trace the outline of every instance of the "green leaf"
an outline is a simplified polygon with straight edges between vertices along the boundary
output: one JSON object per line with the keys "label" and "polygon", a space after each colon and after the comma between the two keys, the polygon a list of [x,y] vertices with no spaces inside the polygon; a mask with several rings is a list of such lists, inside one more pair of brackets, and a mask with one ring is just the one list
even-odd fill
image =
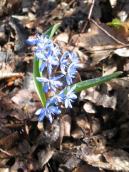
{"label": "green leaf", "polygon": [[75,87],[75,92],[79,92],[83,90],[88,89],[88,88],[96,86],[111,80],[116,78],[122,74],[122,72],[118,71],[120,72],[115,72],[115,73],[105,76],[99,77],[97,78],[84,81],[82,81],[78,83],[71,85],[71,87]]}
{"label": "green leaf", "polygon": [[[41,72],[39,70],[41,63],[36,57],[34,57],[33,62],[33,78],[36,90],[37,93],[41,102],[43,107],[46,105],[46,96],[44,90],[43,92],[43,87],[41,83],[39,81],[38,82],[36,78],[38,77],[42,77],[43,76]],[[56,24],[52,27],[48,29],[45,33],[46,34],[50,37],[48,38],[52,38],[52,37],[59,27],[61,25],[59,24],[60,23]]]}
{"label": "green leaf", "polygon": [[54,35],[56,31],[57,31],[61,24],[59,23],[58,23],[53,26],[49,36],[49,38],[52,38]]}
{"label": "green leaf", "polygon": [[118,29],[122,26],[122,22],[118,19],[116,18],[111,21],[113,22],[108,22],[107,25],[114,27]]}
{"label": "green leaf", "polygon": [[33,78],[36,90],[37,93],[41,102],[43,107],[46,105],[46,96],[43,90],[43,86],[42,85],[36,78],[36,77],[40,77],[39,66],[39,60],[35,57],[34,56],[33,63]]}

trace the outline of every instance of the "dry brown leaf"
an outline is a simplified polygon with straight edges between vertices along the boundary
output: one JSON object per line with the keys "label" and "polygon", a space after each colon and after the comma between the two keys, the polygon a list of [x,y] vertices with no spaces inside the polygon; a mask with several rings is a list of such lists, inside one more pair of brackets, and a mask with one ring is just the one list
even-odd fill
{"label": "dry brown leaf", "polygon": [[91,166],[87,164],[83,164],[85,165],[81,165],[71,172],[99,172],[101,171],[97,168]]}
{"label": "dry brown leaf", "polygon": [[17,141],[20,140],[20,134],[19,136],[18,132],[15,132],[7,136],[5,136],[5,137],[0,139],[0,147],[7,150],[11,148],[15,145],[16,145]]}
{"label": "dry brown leaf", "polygon": [[129,171],[129,154],[125,151],[121,149],[113,149],[115,150],[107,151],[108,152],[104,153],[104,156],[106,160],[110,165],[110,169],[112,170],[121,171]]}
{"label": "dry brown leaf", "polygon": [[116,79],[110,82],[111,87],[115,89],[117,94],[117,110],[120,115],[121,113],[121,120],[124,121],[127,119],[128,119],[128,114],[129,96],[128,98],[129,92],[129,77],[127,76],[128,77],[119,78],[121,79]]}
{"label": "dry brown leaf", "polygon": [[17,106],[18,104],[19,109],[23,109],[24,113],[28,114],[29,119],[41,105],[37,95],[36,92],[31,91],[31,90],[26,89],[22,89],[20,90],[11,98],[12,102],[14,102]]}
{"label": "dry brown leaf", "polygon": [[92,148],[91,150],[86,146],[88,145],[82,145],[81,147],[81,151],[78,151],[78,154],[82,154],[80,156],[81,159],[85,161],[89,164],[95,167],[101,168],[104,169],[119,171],[129,171],[129,154],[125,151],[121,149],[116,149],[105,147],[102,142],[102,137],[98,142],[98,137],[97,140],[96,140],[100,147],[101,149],[102,147],[104,148],[100,151],[98,147],[97,147],[95,152]]}
{"label": "dry brown leaf", "polygon": [[81,128],[77,127],[79,128],[75,128],[71,133],[71,136],[76,139],[79,139],[84,138],[84,133]]}
{"label": "dry brown leaf", "polygon": [[65,33],[60,33],[57,37],[56,35],[55,41],[58,42],[63,42],[67,44],[69,39],[69,37],[68,33],[64,32]]}
{"label": "dry brown leaf", "polygon": [[61,118],[61,122],[60,126],[61,128],[60,132],[63,133],[60,135],[65,136],[70,136],[71,128],[71,117],[70,116],[65,114],[65,116],[64,114]]}
{"label": "dry brown leaf", "polygon": [[98,92],[95,88],[91,88],[87,90],[83,90],[80,95],[80,99],[82,100],[86,100],[90,101],[95,104],[99,106],[103,106],[103,107],[115,109],[116,108],[117,100],[117,96],[115,94],[111,96],[108,94],[108,92],[100,90]]}
{"label": "dry brown leaf", "polygon": [[[114,49],[120,48],[123,46],[121,43],[127,44],[128,43],[126,37],[124,37],[122,33],[120,34],[119,32],[119,34],[112,28],[106,25],[106,24],[101,23],[97,24],[112,36],[107,35],[106,33],[93,23],[91,25],[91,29],[88,33],[84,33],[78,34],[72,36],[71,41],[72,44],[84,49],[89,52],[92,53],[93,61],[95,63],[97,63],[103,59],[107,58]],[[110,37],[113,36],[113,38],[117,39],[119,41],[116,41]]]}
{"label": "dry brown leaf", "polygon": [[38,155],[40,166],[41,167],[42,167],[50,160],[54,153],[54,149],[50,148],[52,147],[49,147],[45,148],[45,149],[40,151]]}
{"label": "dry brown leaf", "polygon": [[96,112],[94,105],[90,102],[86,102],[83,106],[83,108],[85,111],[85,112],[93,114],[97,113]]}
{"label": "dry brown leaf", "polygon": [[1,118],[3,114],[3,118],[8,117],[6,116],[14,117],[16,119],[21,121],[27,118],[28,118],[27,114],[24,113],[22,109],[12,102],[8,96],[9,95],[7,95],[2,92],[0,92],[0,110]]}
{"label": "dry brown leaf", "polygon": [[20,6],[22,1],[20,0],[0,0],[0,15],[1,17],[6,14],[8,14],[13,11],[13,12],[18,10]]}
{"label": "dry brown leaf", "polygon": [[[80,47],[82,47],[86,49],[87,50],[91,51],[100,50],[105,50],[103,49],[109,46],[110,49],[112,45],[113,46],[117,48],[117,46],[121,45],[121,44],[114,40],[97,26],[93,23],[91,25],[91,30],[87,33],[83,33],[75,35],[71,38],[72,43]],[[115,38],[124,43],[124,44],[128,43],[127,40],[128,39],[119,33],[119,35],[114,29],[110,27],[105,24],[101,23],[97,24]]]}
{"label": "dry brown leaf", "polygon": [[75,118],[75,121],[78,127],[80,127],[83,131],[88,130],[90,130],[90,122],[89,122],[87,117],[83,116],[79,116]]}

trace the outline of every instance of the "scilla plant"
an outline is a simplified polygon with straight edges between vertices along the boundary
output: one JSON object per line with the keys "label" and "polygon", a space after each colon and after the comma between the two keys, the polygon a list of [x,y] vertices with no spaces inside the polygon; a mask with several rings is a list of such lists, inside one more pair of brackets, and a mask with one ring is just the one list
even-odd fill
{"label": "scilla plant", "polygon": [[33,62],[33,77],[35,85],[36,90],[41,102],[42,106],[42,108],[41,108],[36,111],[36,115],[38,115],[39,122],[44,120],[44,118],[48,118],[51,123],[52,123],[54,116],[57,115],[61,114],[62,107],[65,108],[72,108],[72,104],[77,98],[77,97],[76,93],[88,88],[101,84],[119,76],[122,72],[116,72],[110,75],[105,76],[76,83],[77,72],[79,61],[77,54],[72,51],[67,51],[63,53],[59,46],[57,44],[53,43],[52,38],[55,32],[58,28],[60,24],[56,24],[44,34],[40,35],[39,34],[34,37],[36,38],[30,38],[26,41],[31,45],[35,45],[34,57]]}

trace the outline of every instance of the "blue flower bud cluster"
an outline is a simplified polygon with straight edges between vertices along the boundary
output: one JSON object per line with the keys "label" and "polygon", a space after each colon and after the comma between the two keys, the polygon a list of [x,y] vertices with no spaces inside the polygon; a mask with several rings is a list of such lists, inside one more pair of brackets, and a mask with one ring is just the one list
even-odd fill
{"label": "blue flower bud cluster", "polygon": [[[39,117],[39,121],[43,121],[44,117],[48,118],[51,123],[54,115],[59,115],[61,112],[60,108],[59,108],[61,104],[64,104],[65,108],[72,108],[72,103],[77,97],[74,92],[74,87],[70,88],[70,86],[74,81],[77,75],[77,69],[79,61],[78,57],[75,53],[71,51],[67,51],[63,53],[62,52],[58,45],[54,43],[51,39],[49,39],[47,35],[43,35],[38,35],[37,34],[35,38],[29,38],[27,41],[28,44],[36,46],[34,54],[36,58],[40,61],[40,66],[39,68],[40,72],[44,75],[41,77],[37,77],[37,79],[43,86],[43,91],[47,94],[51,92],[52,96],[48,98],[47,103],[46,101],[46,106],[37,110],[36,115],[40,116]],[[64,91],[64,87],[65,89],[67,86],[67,90]]]}

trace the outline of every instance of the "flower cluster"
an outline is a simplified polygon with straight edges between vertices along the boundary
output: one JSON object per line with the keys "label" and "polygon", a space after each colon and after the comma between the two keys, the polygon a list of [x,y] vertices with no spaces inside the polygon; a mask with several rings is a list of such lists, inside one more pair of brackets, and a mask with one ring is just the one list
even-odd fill
{"label": "flower cluster", "polygon": [[[37,77],[37,80],[42,83],[43,87],[43,91],[47,94],[51,92],[52,96],[48,98],[47,102],[46,103],[46,107],[40,108],[42,109],[37,110],[36,114],[39,116],[39,121],[42,121],[46,116],[52,123],[52,117],[61,113],[60,106],[62,104],[64,104],[65,108],[72,108],[72,103],[77,97],[74,92],[74,88],[73,87],[71,88],[70,86],[74,81],[76,77],[78,64],[79,62],[78,57],[75,53],[71,51],[67,51],[63,53],[62,52],[58,45],[54,43],[45,35],[37,35],[36,38],[30,38],[26,41],[31,45],[35,45],[36,46],[34,54],[36,58],[40,61],[39,71],[42,73],[42,77]],[[63,89],[66,88],[67,86],[67,89]]]}

